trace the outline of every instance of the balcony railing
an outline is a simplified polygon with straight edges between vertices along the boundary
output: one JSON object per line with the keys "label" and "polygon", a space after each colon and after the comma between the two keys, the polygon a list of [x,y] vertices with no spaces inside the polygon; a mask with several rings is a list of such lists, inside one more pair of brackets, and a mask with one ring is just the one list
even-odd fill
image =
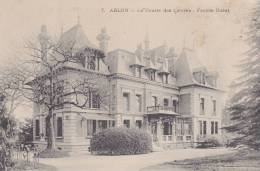
{"label": "balcony railing", "polygon": [[150,106],[148,107],[147,108],[147,112],[154,112],[165,111],[172,112],[176,112],[176,107],[162,106]]}
{"label": "balcony railing", "polygon": [[165,143],[181,142],[191,142],[192,140],[192,135],[175,135],[177,136],[171,135],[162,135],[162,142]]}
{"label": "balcony railing", "polygon": [[163,142],[173,142],[174,140],[174,139],[173,135],[163,135],[162,138]]}

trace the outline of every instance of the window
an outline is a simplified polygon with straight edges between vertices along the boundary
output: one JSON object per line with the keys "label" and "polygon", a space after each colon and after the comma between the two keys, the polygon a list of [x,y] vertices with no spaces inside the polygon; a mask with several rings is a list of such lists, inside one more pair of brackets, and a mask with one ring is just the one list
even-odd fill
{"label": "window", "polygon": [[99,130],[102,130],[107,128],[108,127],[107,120],[99,120],[98,122],[98,126]]}
{"label": "window", "polygon": [[149,73],[149,78],[151,81],[155,81],[155,71],[153,70],[152,69]]}
{"label": "window", "polygon": [[87,120],[87,136],[92,136],[96,131],[96,120]]}
{"label": "window", "polygon": [[163,130],[163,135],[172,135],[172,126],[170,122],[164,122],[163,125],[164,125]]}
{"label": "window", "polygon": [[92,108],[100,108],[100,98],[99,94],[92,94]]}
{"label": "window", "polygon": [[136,126],[137,128],[141,128],[142,126],[142,120],[136,120]]}
{"label": "window", "polygon": [[200,114],[204,114],[205,112],[205,99],[204,98],[200,98]]}
{"label": "window", "polygon": [[64,81],[59,81],[55,83],[53,83],[53,90],[55,94],[55,98],[56,97],[54,101],[55,105],[57,105],[56,109],[57,108],[62,108],[63,106],[64,98],[63,100],[64,86]]}
{"label": "window", "polygon": [[215,122],[215,134],[218,134],[218,122]]}
{"label": "window", "polygon": [[130,120],[124,120],[123,123],[126,128],[130,128]]}
{"label": "window", "polygon": [[100,95],[94,92],[90,92],[89,95],[89,108],[94,108],[99,109],[100,107],[100,102],[101,100]]}
{"label": "window", "polygon": [[115,85],[112,85],[112,100],[111,105],[112,107],[111,108],[113,112],[115,110],[116,98],[116,89]]}
{"label": "window", "polygon": [[216,100],[212,100],[213,106],[213,115],[216,115]]}
{"label": "window", "polygon": [[168,74],[163,74],[162,77],[162,83],[168,84]]}
{"label": "window", "polygon": [[35,122],[35,136],[38,136],[36,137],[40,136],[40,123],[39,119],[36,119]]}
{"label": "window", "polygon": [[96,58],[92,57],[88,57],[87,62],[87,69],[94,70],[96,69]]}
{"label": "window", "polygon": [[152,96],[152,106],[157,106],[157,97],[156,96]]}
{"label": "window", "polygon": [[206,79],[205,75],[206,74],[202,72],[201,75],[201,82],[204,86],[206,82],[206,81],[205,77]]}
{"label": "window", "polygon": [[203,135],[203,126],[202,121],[199,121],[199,125],[200,135]]}
{"label": "window", "polygon": [[141,78],[141,67],[135,67],[135,76]]}
{"label": "window", "polygon": [[212,120],[211,125],[211,134],[214,134],[214,122]]}
{"label": "window", "polygon": [[203,121],[203,135],[206,135],[207,133],[207,122],[205,121]]}
{"label": "window", "polygon": [[181,123],[176,123],[176,134],[179,135],[183,135],[184,133],[183,128],[183,124]]}
{"label": "window", "polygon": [[130,104],[129,93],[123,93],[123,99],[124,111],[129,111],[130,109]]}
{"label": "window", "polygon": [[63,135],[63,128],[62,117],[57,117],[57,137],[62,137]]}
{"label": "window", "polygon": [[141,112],[142,110],[142,96],[137,94],[136,96],[136,100],[138,112]]}
{"label": "window", "polygon": [[115,121],[113,120],[109,120],[108,123],[108,127],[115,127]]}
{"label": "window", "polygon": [[178,101],[174,100],[172,102],[173,111],[176,112],[177,112],[177,102]]}
{"label": "window", "polygon": [[164,105],[166,108],[169,104],[169,100],[165,98],[164,101]]}

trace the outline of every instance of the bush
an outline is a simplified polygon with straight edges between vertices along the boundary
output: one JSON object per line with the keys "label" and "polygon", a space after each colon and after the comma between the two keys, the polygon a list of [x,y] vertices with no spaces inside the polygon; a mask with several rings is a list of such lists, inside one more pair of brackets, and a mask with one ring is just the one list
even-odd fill
{"label": "bush", "polygon": [[137,154],[143,154],[148,153],[152,151],[152,141],[151,137],[148,133],[144,131],[139,129],[127,128],[119,127],[121,128],[109,128],[95,134],[91,140],[90,147],[91,152],[95,154],[112,155],[118,155]]}
{"label": "bush", "polygon": [[197,148],[208,148],[215,147],[219,147],[223,146],[223,142],[222,137],[215,137],[211,136],[213,137],[206,137],[201,140],[200,141],[198,144]]}

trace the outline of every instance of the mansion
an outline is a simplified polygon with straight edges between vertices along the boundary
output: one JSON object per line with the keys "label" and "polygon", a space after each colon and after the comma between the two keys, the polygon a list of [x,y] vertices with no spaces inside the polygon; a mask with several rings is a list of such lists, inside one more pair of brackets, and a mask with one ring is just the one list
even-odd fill
{"label": "mansion", "polygon": [[[117,127],[124,126],[130,128],[144,129],[151,134],[154,144],[163,147],[182,147],[191,146],[205,137],[221,135],[221,126],[223,103],[222,98],[224,92],[218,88],[218,73],[214,71],[209,71],[206,67],[202,65],[194,50],[183,47],[181,54],[177,55],[172,47],[166,45],[162,45],[158,47],[150,47],[150,41],[147,35],[143,43],[137,46],[134,52],[122,49],[117,49],[110,51],[107,50],[110,37],[104,28],[97,37],[100,46],[93,45],[89,40],[83,30],[81,25],[78,24],[60,35],[60,41],[65,43],[73,40],[76,49],[97,49],[104,52],[104,56],[97,57],[89,64],[64,66],[62,71],[64,79],[71,80],[79,76],[79,71],[83,71],[87,74],[101,74],[106,81],[108,85],[106,89],[109,93],[106,106],[99,102],[98,96],[94,95],[89,98],[88,103],[83,109],[72,105],[66,105],[54,111],[55,115],[54,124],[56,140],[56,146],[65,150],[80,150],[85,149],[89,146],[92,135],[101,130],[111,127]],[[42,105],[34,104],[33,124],[34,132],[33,130],[34,143],[39,144],[46,144],[46,111]],[[43,28],[38,38],[44,41],[45,31]],[[96,82],[96,84],[102,84],[102,82]]]}

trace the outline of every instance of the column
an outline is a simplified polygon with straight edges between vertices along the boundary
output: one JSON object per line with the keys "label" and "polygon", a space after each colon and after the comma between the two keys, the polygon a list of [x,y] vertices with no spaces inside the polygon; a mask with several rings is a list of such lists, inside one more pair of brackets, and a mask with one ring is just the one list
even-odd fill
{"label": "column", "polygon": [[157,123],[157,133],[158,143],[161,144],[162,140],[162,124],[161,117]]}

